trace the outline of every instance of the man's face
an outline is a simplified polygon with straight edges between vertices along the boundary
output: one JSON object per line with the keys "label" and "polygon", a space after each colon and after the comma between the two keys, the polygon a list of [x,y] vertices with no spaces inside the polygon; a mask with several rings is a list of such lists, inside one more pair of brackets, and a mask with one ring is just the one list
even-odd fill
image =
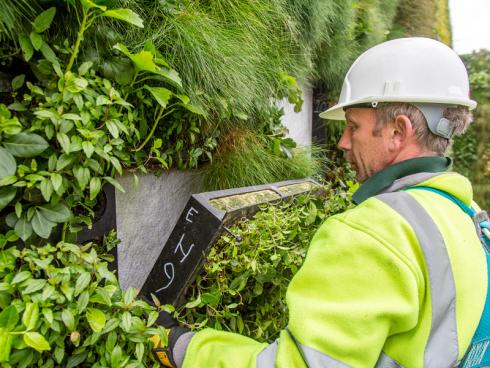
{"label": "man's face", "polygon": [[370,108],[349,108],[346,113],[346,118],[347,124],[344,130],[343,134],[338,143],[338,147],[345,151],[345,156],[356,172],[356,178],[359,182],[363,182],[371,176],[380,171],[391,164],[393,159],[388,147],[388,129],[382,128],[377,132],[374,131],[376,123],[376,115],[374,110]]}

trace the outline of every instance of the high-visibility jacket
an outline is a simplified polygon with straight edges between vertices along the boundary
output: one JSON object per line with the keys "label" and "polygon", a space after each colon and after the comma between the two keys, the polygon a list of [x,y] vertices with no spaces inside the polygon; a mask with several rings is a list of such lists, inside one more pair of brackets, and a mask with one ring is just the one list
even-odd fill
{"label": "high-visibility jacket", "polygon": [[286,297],[289,310],[288,328],[280,333],[280,337],[270,345],[257,342],[241,335],[208,329],[195,333],[186,347],[183,368],[217,368],[360,367],[411,367],[442,368],[455,366],[463,357],[478,324],[484,306],[487,289],[487,269],[484,252],[471,219],[456,204],[436,193],[424,190],[402,191],[403,187],[421,185],[446,191],[468,205],[472,204],[472,189],[469,181],[458,173],[422,172],[398,178],[388,187],[364,200],[355,208],[329,218],[319,229],[313,239],[304,263],[289,285]]}

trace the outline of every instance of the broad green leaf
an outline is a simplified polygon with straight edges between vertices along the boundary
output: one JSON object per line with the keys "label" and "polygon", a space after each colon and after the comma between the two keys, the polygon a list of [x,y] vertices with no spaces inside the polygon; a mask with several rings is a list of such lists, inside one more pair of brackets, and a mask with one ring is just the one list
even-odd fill
{"label": "broad green leaf", "polygon": [[79,313],[83,312],[86,308],[88,304],[89,300],[89,293],[86,289],[86,291],[83,291],[78,298],[77,303],[77,309],[78,313]]}
{"label": "broad green leaf", "polygon": [[133,11],[129,9],[114,9],[112,10],[108,10],[102,13],[101,16],[104,16],[118,19],[134,25],[138,27],[143,28],[144,27],[143,22],[139,15]]}
{"label": "broad green leaf", "polygon": [[[10,334],[8,330],[3,328],[0,328],[0,362],[7,362],[9,361],[11,349],[14,335]],[[8,367],[11,365],[5,365]]]}
{"label": "broad green leaf", "polygon": [[153,56],[151,52],[143,50],[135,54],[130,53],[126,46],[119,43],[114,46],[114,48],[120,51],[125,55],[133,61],[136,71],[147,71],[156,73],[160,69],[153,61]]}
{"label": "broad green leaf", "polygon": [[50,7],[52,8],[47,9],[37,16],[32,24],[36,32],[41,33],[48,29],[50,26],[54,17],[56,12],[56,8],[54,7]]}
{"label": "broad green leaf", "polygon": [[106,316],[101,310],[93,308],[87,308],[86,317],[88,322],[90,326],[94,332],[100,332],[104,328],[106,321]]}
{"label": "broad green leaf", "polygon": [[17,166],[15,159],[11,153],[5,149],[1,147],[0,148],[0,179],[4,179],[2,178],[6,177],[15,175],[16,170]]}
{"label": "broad green leaf", "polygon": [[87,61],[83,63],[82,63],[78,69],[78,71],[79,75],[83,75],[87,73],[93,65],[93,62],[91,61]]}
{"label": "broad green leaf", "polygon": [[58,157],[56,164],[56,170],[59,171],[63,170],[66,167],[70,165],[74,162],[76,158],[75,155],[67,154],[63,153],[62,155]]}
{"label": "broad green leaf", "polygon": [[106,120],[106,126],[108,129],[111,135],[115,138],[119,138],[119,131],[118,127],[112,120],[108,120],[107,122]]}
{"label": "broad green leaf", "polygon": [[173,69],[159,68],[155,73],[163,77],[172,83],[178,85],[176,86],[182,87],[182,82],[178,72]]}
{"label": "broad green leaf", "polygon": [[0,180],[0,186],[4,186],[11,185],[15,183],[16,183],[18,178],[14,175],[10,176],[6,176],[1,179]]}
{"label": "broad green leaf", "polygon": [[82,148],[87,157],[90,158],[92,155],[94,151],[94,146],[91,142],[87,141],[84,141],[82,144]]}
{"label": "broad green leaf", "polygon": [[29,36],[33,47],[36,51],[39,51],[43,43],[43,41],[42,36],[35,32],[31,32]]}
{"label": "broad green leaf", "polygon": [[44,57],[45,58],[51,63],[54,65],[52,66],[59,66],[59,62],[57,57],[53,50],[51,48],[46,42],[42,42],[44,43],[42,44],[40,50]]}
{"label": "broad green leaf", "polygon": [[15,187],[3,187],[1,188],[0,189],[0,210],[1,210],[7,206],[12,200],[15,197],[17,190]]}
{"label": "broad green leaf", "polygon": [[112,103],[112,101],[107,97],[103,95],[99,95],[96,100],[96,105],[98,106],[111,105]]}
{"label": "broad green leaf", "polygon": [[90,178],[90,170],[87,168],[80,166],[75,166],[72,171],[79,184],[79,185],[82,190],[86,187],[89,182]]}
{"label": "broad green leaf", "polygon": [[76,296],[78,296],[81,292],[85,290],[89,284],[91,280],[91,276],[89,272],[84,272],[79,275],[79,276],[76,282],[74,294]]}
{"label": "broad green leaf", "polygon": [[138,343],[136,344],[135,353],[136,357],[139,362],[142,362],[144,356],[145,350],[145,344],[143,343]]}
{"label": "broad green leaf", "polygon": [[61,364],[62,361],[65,354],[65,350],[63,347],[57,346],[56,346],[53,354],[56,362],[59,364]]}
{"label": "broad green leaf", "polygon": [[36,325],[39,319],[39,308],[37,304],[38,303],[26,303],[25,309],[22,318],[22,323],[23,323],[27,330],[32,330],[36,328]]}
{"label": "broad green leaf", "polygon": [[122,175],[122,167],[120,163],[118,158],[111,155],[110,160],[113,166],[116,170],[116,172],[120,175]]}
{"label": "broad green leaf", "polygon": [[75,330],[76,329],[75,320],[73,313],[68,309],[64,309],[62,313],[62,319],[65,325],[68,329],[70,332]]}
{"label": "broad green leaf", "polygon": [[32,133],[20,133],[4,141],[4,146],[13,156],[20,157],[33,157],[38,155],[45,151],[49,146],[49,145],[44,138],[36,134]]}
{"label": "broad green leaf", "polygon": [[103,177],[106,181],[113,185],[114,187],[120,191],[120,192],[125,193],[125,190],[119,182],[117,182],[117,180],[111,177]]}
{"label": "broad green leaf", "polygon": [[28,278],[32,278],[32,276],[31,272],[27,271],[21,271],[15,275],[11,282],[12,284],[16,284],[24,281],[28,279]]}
{"label": "broad green leaf", "polygon": [[62,184],[63,180],[61,175],[57,173],[51,173],[51,180],[53,187],[53,188],[56,192]]}
{"label": "broad green leaf", "polygon": [[165,88],[161,87],[152,87],[145,85],[145,87],[152,95],[155,99],[162,107],[166,107],[170,98],[172,97],[172,92],[169,90]]}
{"label": "broad green leaf", "polygon": [[25,242],[32,234],[32,227],[31,223],[27,221],[25,215],[24,215],[16,222],[15,227],[15,231],[18,236]]}
{"label": "broad green leaf", "polygon": [[13,330],[16,326],[19,320],[19,315],[16,308],[12,305],[10,305],[1,312],[0,313],[0,328],[8,330]]}
{"label": "broad green leaf", "polygon": [[98,177],[92,177],[90,181],[90,186],[89,184],[90,192],[90,199],[92,200],[96,198],[101,189],[101,179]]}
{"label": "broad green leaf", "polygon": [[42,195],[46,202],[49,202],[52,194],[53,192],[53,186],[51,180],[48,178],[43,178],[42,182],[41,180],[40,188]]}
{"label": "broad green leaf", "polygon": [[179,103],[178,106],[181,106],[190,111],[196,114],[203,116],[207,116],[206,112],[200,107],[196,105]]}
{"label": "broad green leaf", "polygon": [[43,289],[46,284],[46,280],[44,279],[31,279],[33,280],[28,280],[25,284],[26,287],[23,292],[24,294],[28,294],[33,293],[42,289]]}
{"label": "broad green leaf", "polygon": [[23,86],[25,79],[25,74],[23,74],[16,76],[12,81],[12,90],[17,90]]}
{"label": "broad green leaf", "polygon": [[104,11],[108,8],[105,6],[99,5],[94,2],[90,0],[80,0],[84,9],[89,10],[87,9],[96,8],[100,9],[103,11]]}
{"label": "broad green leaf", "polygon": [[38,207],[38,209],[43,215],[46,219],[54,223],[62,223],[66,222],[71,218],[71,214],[70,210],[66,205],[61,202],[56,203],[58,204],[53,205],[49,204]]}
{"label": "broad green leaf", "polygon": [[29,61],[32,58],[34,51],[33,47],[29,38],[27,35],[23,35],[19,36],[19,43],[21,47],[24,57],[25,61]]}
{"label": "broad green leaf", "polygon": [[121,319],[120,327],[126,332],[129,332],[131,328],[132,323],[131,320],[131,314],[127,311],[122,314]]}
{"label": "broad green leaf", "polygon": [[50,350],[50,346],[49,344],[43,336],[37,332],[28,332],[24,334],[24,338],[23,339],[26,344],[31,347],[40,352]]}
{"label": "broad green leaf", "polygon": [[111,354],[111,367],[114,368],[120,367],[120,363],[122,356],[122,351],[119,345],[116,345],[112,351]]}
{"label": "broad green leaf", "polygon": [[47,239],[51,233],[52,229],[56,224],[47,219],[39,209],[36,209],[31,223],[33,229],[36,234],[45,239]]}
{"label": "broad green leaf", "polygon": [[70,153],[70,140],[66,133],[58,132],[57,135],[57,139],[61,146],[63,151],[68,154]]}

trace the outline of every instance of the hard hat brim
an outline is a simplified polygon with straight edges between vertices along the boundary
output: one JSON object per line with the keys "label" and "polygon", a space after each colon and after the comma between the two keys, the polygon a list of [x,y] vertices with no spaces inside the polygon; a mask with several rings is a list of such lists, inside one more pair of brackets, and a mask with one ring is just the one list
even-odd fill
{"label": "hard hat brim", "polygon": [[373,97],[360,99],[346,103],[339,103],[319,114],[319,117],[323,119],[334,120],[345,120],[345,109],[357,105],[376,102],[376,103],[385,102],[412,103],[423,103],[464,106],[465,106],[472,110],[477,106],[477,102],[469,99],[465,100],[462,100],[458,98],[443,98],[445,99],[429,97],[425,98],[417,97],[412,98],[404,96],[401,102],[399,97],[388,97],[384,96],[379,98]]}

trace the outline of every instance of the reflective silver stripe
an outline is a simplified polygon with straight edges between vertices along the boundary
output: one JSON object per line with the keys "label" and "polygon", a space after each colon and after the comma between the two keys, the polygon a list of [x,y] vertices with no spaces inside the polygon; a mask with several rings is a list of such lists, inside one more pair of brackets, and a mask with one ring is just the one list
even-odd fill
{"label": "reflective silver stripe", "polygon": [[385,354],[383,352],[380,356],[380,357],[376,364],[375,368],[403,368],[403,366]]}
{"label": "reflective silver stripe", "polygon": [[[307,346],[301,344],[299,347],[302,351],[302,357],[306,360],[308,368],[351,368],[351,367],[316,350]],[[278,345],[278,340],[271,344],[258,355],[256,361],[256,368],[273,368],[275,365],[275,361]]]}
{"label": "reflective silver stripe", "polygon": [[394,193],[384,193],[375,197],[384,202],[405,218],[415,233],[423,252],[428,271],[431,295],[432,311],[432,326],[424,355],[424,368],[432,368],[451,367],[456,364],[458,357],[458,343],[455,304],[455,288],[454,279],[449,258],[442,235],[433,220],[418,202],[412,196],[405,192],[398,192]]}
{"label": "reflective silver stripe", "polygon": [[301,344],[300,346],[303,352],[303,355],[307,362],[309,368],[351,368],[350,366],[337,360],[330,357],[325,354],[307,346]]}
{"label": "reflective silver stripe", "polygon": [[275,359],[277,351],[278,345],[278,341],[276,340],[275,342],[271,344],[266,348],[257,356],[256,361],[256,368],[274,368],[275,364]]}
{"label": "reflective silver stripe", "polygon": [[394,192],[406,187],[415,185],[426,181],[434,177],[441,175],[447,175],[447,172],[440,172],[432,173],[426,172],[422,172],[403,177],[394,181],[392,185],[382,191],[384,193]]}

